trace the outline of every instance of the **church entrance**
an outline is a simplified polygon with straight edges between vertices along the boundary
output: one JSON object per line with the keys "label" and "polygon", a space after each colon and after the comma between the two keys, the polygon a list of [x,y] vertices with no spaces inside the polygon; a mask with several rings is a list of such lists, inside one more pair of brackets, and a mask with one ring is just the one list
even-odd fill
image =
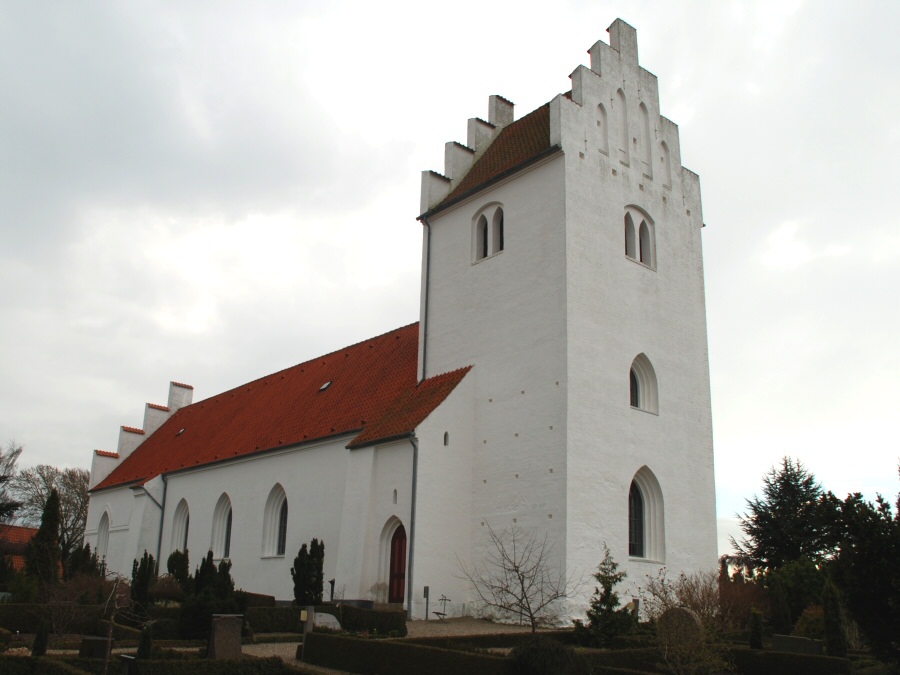
{"label": "church entrance", "polygon": [[405,576],[407,539],[404,527],[399,524],[392,537],[390,547],[389,580],[388,603],[403,603],[405,594]]}

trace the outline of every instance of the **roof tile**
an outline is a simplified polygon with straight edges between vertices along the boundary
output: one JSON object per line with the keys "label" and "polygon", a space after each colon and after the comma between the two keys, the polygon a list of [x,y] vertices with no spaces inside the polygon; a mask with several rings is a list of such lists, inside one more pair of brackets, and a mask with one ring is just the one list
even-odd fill
{"label": "roof tile", "polygon": [[[461,371],[434,377],[417,386],[418,324],[414,323],[374,338],[259,379],[178,410],[102,481],[93,490],[99,490],[124,485],[142,484],[160,474],[272,449],[357,432],[356,444],[381,440],[387,434],[410,432],[448,395],[466,373]],[[376,421],[367,428],[366,420]]]}

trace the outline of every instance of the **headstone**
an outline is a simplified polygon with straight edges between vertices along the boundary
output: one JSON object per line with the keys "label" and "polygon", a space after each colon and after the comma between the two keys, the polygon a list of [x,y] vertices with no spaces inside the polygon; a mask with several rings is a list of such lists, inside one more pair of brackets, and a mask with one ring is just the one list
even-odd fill
{"label": "headstone", "polygon": [[657,636],[662,643],[667,646],[688,646],[702,643],[704,639],[704,631],[700,620],[696,613],[686,608],[679,607],[666,610],[657,621]]}
{"label": "headstone", "polygon": [[104,659],[112,650],[113,640],[106,637],[94,636],[84,636],[79,650],[79,658],[97,658]]}
{"label": "headstone", "polygon": [[119,657],[123,665],[122,675],[132,675],[132,673],[137,673],[137,669],[132,666],[136,660],[134,656],[124,654],[120,654]]}
{"label": "headstone", "polygon": [[341,630],[341,625],[337,618],[332,614],[320,612],[315,612],[315,626],[323,627],[334,630]]}
{"label": "headstone", "polygon": [[243,615],[230,614],[213,614],[212,619],[212,624],[207,658],[216,660],[223,659],[235,659],[240,657],[242,653],[241,644],[241,631],[243,623]]}

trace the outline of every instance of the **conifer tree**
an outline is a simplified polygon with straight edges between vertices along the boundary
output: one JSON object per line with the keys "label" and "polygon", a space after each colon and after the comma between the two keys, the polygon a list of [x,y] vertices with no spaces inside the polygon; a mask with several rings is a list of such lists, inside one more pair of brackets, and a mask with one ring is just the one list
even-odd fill
{"label": "conifer tree", "polygon": [[598,584],[590,601],[590,605],[587,612],[588,623],[588,630],[597,646],[606,647],[615,636],[630,632],[634,625],[634,618],[629,610],[619,607],[620,602],[619,597],[614,588],[625,579],[627,573],[619,571],[619,565],[613,559],[609,549],[604,543],[604,556],[593,576]]}
{"label": "conifer tree", "polygon": [[312,595],[310,569],[311,571],[310,555],[306,544],[304,542],[295,558],[291,573],[294,584],[294,589],[295,605],[304,606],[314,604],[314,599]]}
{"label": "conifer tree", "polygon": [[845,657],[847,653],[847,642],[843,618],[843,612],[838,590],[830,579],[825,582],[822,594],[822,602],[824,613],[826,652],[828,656]]}
{"label": "conifer tree", "polygon": [[60,510],[58,492],[52,490],[46,504],[42,515],[40,528],[28,546],[26,553],[26,568],[29,575],[46,584],[54,584],[58,581],[60,556],[58,544],[58,536],[60,524]]}

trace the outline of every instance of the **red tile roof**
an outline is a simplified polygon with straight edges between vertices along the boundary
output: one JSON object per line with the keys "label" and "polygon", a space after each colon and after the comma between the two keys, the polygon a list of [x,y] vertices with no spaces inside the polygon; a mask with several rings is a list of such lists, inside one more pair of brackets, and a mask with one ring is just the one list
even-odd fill
{"label": "red tile roof", "polygon": [[0,525],[0,555],[6,555],[11,562],[15,571],[22,571],[25,567],[25,547],[37,533],[38,529],[34,528],[10,525]]}
{"label": "red tile roof", "polygon": [[122,430],[123,430],[127,432],[142,435],[146,434],[145,433],[143,429],[126,426],[122,426]]}
{"label": "red tile roof", "polygon": [[465,371],[436,376],[417,386],[418,328],[416,323],[267,376],[178,410],[93,490],[146,482],[158,475],[268,450],[355,432],[360,434],[352,441],[357,446],[409,433],[436,408],[465,375]]}
{"label": "red tile roof", "polygon": [[369,445],[373,442],[404,436],[417,427],[453,390],[470,370],[471,366],[428,378],[414,387],[405,389],[385,410],[380,419],[366,427],[347,447],[352,448]]}
{"label": "red tile roof", "polygon": [[118,452],[113,452],[96,449],[95,454],[99,456],[114,458],[119,458]]}
{"label": "red tile roof", "polygon": [[466,175],[441,203],[428,213],[433,213],[460,200],[493,182],[522,168],[552,149],[550,142],[550,125],[549,102],[502,129],[498,135],[480,158],[474,164]]}
{"label": "red tile roof", "polygon": [[158,410],[166,412],[167,412],[171,409],[167,406],[158,404],[148,403],[148,407]]}

